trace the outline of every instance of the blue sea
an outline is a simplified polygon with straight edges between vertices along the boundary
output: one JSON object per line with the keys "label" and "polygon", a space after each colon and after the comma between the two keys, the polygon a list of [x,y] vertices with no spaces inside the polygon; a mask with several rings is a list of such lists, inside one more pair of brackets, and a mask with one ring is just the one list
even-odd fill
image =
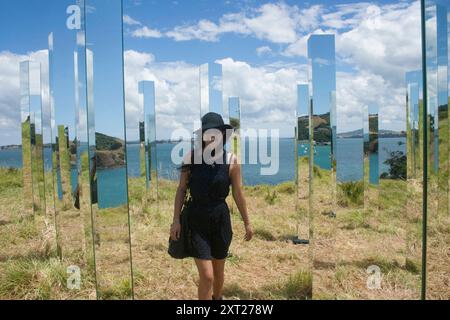
{"label": "blue sea", "polygon": [[[290,139],[280,139],[279,158],[279,170],[275,175],[265,176],[261,174],[261,167],[269,167],[258,164],[248,164],[249,160],[248,150],[246,153],[245,162],[242,166],[244,185],[266,184],[273,185],[294,180],[295,176],[294,153],[296,140]],[[337,179],[341,182],[363,180],[363,148],[362,139],[337,139]],[[115,169],[103,170],[98,171],[99,190],[103,190],[99,194],[99,207],[111,207],[126,202],[126,168],[116,168]],[[376,167],[377,161],[379,165],[379,173],[387,172],[388,168],[384,163],[391,151],[401,151],[406,153],[406,138],[381,138],[379,142],[379,155],[370,157],[370,165]],[[163,178],[173,180],[178,179],[178,166],[171,162],[171,152],[175,144],[171,143],[162,143],[157,145],[158,173]],[[132,177],[140,176],[140,146],[136,144],[127,144],[127,150],[128,174]],[[22,164],[22,152],[20,148],[13,150],[0,150],[0,167],[9,167],[20,168]],[[315,146],[315,160],[317,165],[323,168],[329,168],[329,146]],[[46,171],[51,169],[51,148],[44,148],[44,154]],[[300,144],[298,148],[298,154],[301,158],[306,155],[307,150],[305,145]],[[371,170],[370,181],[377,181],[378,171]],[[244,144],[247,151],[250,142],[246,140]],[[76,170],[72,169],[72,177],[76,179]],[[270,142],[267,146],[269,156],[271,153]]]}

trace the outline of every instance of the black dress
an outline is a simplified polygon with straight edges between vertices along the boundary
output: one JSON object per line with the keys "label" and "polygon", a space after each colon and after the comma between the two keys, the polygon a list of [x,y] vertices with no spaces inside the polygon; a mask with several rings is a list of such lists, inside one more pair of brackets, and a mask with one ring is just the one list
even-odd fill
{"label": "black dress", "polygon": [[226,152],[224,152],[222,163],[216,163],[212,165],[204,163],[191,165],[190,172],[189,187],[192,200],[188,219],[192,237],[192,257],[204,260],[218,259],[219,260],[224,259],[228,256],[228,252],[231,242],[233,233],[231,224],[230,213],[228,206],[225,200],[229,194],[230,190],[231,180],[229,176],[229,165]]}

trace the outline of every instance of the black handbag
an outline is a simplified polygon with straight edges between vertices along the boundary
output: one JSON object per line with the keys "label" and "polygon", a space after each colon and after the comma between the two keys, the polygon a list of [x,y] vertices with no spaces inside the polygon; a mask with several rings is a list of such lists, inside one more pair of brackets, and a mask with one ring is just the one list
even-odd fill
{"label": "black handbag", "polygon": [[175,241],[169,238],[169,245],[168,252],[171,257],[175,259],[183,259],[191,257],[192,248],[191,235],[191,231],[189,227],[189,214],[191,205],[191,197],[187,196],[184,202],[180,217],[180,223],[181,227],[179,239]]}

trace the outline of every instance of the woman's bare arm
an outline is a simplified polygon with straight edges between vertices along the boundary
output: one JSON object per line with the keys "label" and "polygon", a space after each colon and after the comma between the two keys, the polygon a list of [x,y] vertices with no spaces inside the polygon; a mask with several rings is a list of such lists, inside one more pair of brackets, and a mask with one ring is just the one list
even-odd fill
{"label": "woman's bare arm", "polygon": [[180,221],[180,216],[185,197],[186,195],[188,184],[189,171],[187,170],[182,170],[180,177],[179,183],[177,188],[176,193],[174,204],[174,209],[173,222],[175,223],[179,223]]}
{"label": "woman's bare arm", "polygon": [[[190,173],[190,169],[187,167],[183,167],[181,171],[180,178],[176,193],[174,204],[173,222],[170,229],[170,235],[172,240],[176,241],[179,239],[181,232],[180,216],[187,190],[188,186],[188,182]],[[186,164],[190,164],[190,154],[186,156],[186,157],[183,163]]]}
{"label": "woman's bare arm", "polygon": [[253,230],[252,230],[248,214],[246,200],[243,191],[241,176],[241,167],[237,160],[237,156],[233,155],[231,160],[230,171],[230,175],[232,187],[232,192],[233,198],[237,206],[243,220],[246,230],[246,240],[250,240],[253,235]]}

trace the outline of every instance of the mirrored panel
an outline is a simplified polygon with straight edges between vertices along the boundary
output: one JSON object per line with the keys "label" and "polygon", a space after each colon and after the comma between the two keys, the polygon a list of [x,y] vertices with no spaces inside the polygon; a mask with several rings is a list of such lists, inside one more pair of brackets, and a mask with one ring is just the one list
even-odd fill
{"label": "mirrored panel", "polygon": [[224,114],[223,103],[223,98],[222,69],[222,65],[218,63],[212,62],[211,63],[207,63],[200,66],[200,91],[201,89],[200,98],[200,111],[202,116],[209,112],[214,112],[222,115]]}
{"label": "mirrored panel", "polygon": [[297,199],[298,229],[297,234],[299,243],[308,244],[309,240],[309,231],[310,227],[309,222],[309,192],[310,172],[309,168],[310,154],[310,150],[311,146],[309,138],[309,113],[310,101],[309,88],[308,84],[302,84],[297,86],[297,102],[296,117],[297,121],[296,140],[296,149],[295,153],[297,178],[296,184],[297,192]]}
{"label": "mirrored panel", "polygon": [[365,207],[364,206],[364,121],[363,117],[365,108],[361,107],[354,111],[351,118],[338,110],[337,116],[339,120],[336,143],[336,161],[337,193],[337,200],[338,210],[347,211]]}
{"label": "mirrored panel", "polygon": [[42,108],[41,85],[41,64],[37,62],[29,62],[29,82],[30,102],[31,140],[31,158],[33,189],[33,206],[35,214],[44,215],[46,211],[45,192],[44,167],[43,148]]}
{"label": "mirrored panel", "polygon": [[422,230],[423,223],[422,210],[423,206],[422,189],[423,174],[422,167],[423,159],[422,155],[423,149],[423,126],[421,125],[423,117],[423,89],[422,70],[406,72],[406,92],[407,118],[407,168],[408,194],[406,216],[406,241],[407,245],[406,250],[406,265],[416,276],[412,283],[415,285],[411,296],[417,300],[421,294],[421,285],[422,275],[420,274],[422,262]]}
{"label": "mirrored panel", "polygon": [[87,105],[89,140],[90,175],[92,212],[94,223],[95,261],[96,267],[97,295],[98,299],[128,299],[133,297],[131,266],[131,258],[128,205],[128,186],[127,182],[124,89],[122,31],[122,1],[88,0],[86,4],[86,49]]}
{"label": "mirrored panel", "polygon": [[[96,189],[92,188],[91,178],[94,174],[91,175],[91,170],[95,170],[95,161],[90,157],[89,150],[89,141],[95,139],[95,133],[89,125],[88,119],[94,119],[94,115],[88,107],[89,101],[87,95],[87,80],[90,75],[87,68],[88,51],[86,50],[85,35],[85,4],[83,0],[79,0],[78,4],[82,10],[81,13],[80,29],[78,29],[76,34],[77,40],[77,47],[74,53],[75,112],[76,124],[76,175],[74,183],[75,187],[74,194],[74,206],[79,212],[81,223],[80,229],[83,235],[84,265],[87,275],[96,281],[96,268],[95,261],[94,242],[98,235],[94,230],[95,220],[92,214],[91,207],[91,202],[96,201]],[[92,81],[88,84],[92,85]]]}
{"label": "mirrored panel", "polygon": [[31,126],[30,103],[29,65],[29,61],[20,62],[20,92],[21,122],[22,144],[22,159],[23,181],[23,217],[33,217],[33,197],[31,161]]}
{"label": "mirrored panel", "polygon": [[[242,163],[241,158],[241,139],[240,135],[241,123],[241,118],[240,101],[239,97],[230,97],[228,100],[228,111],[229,123],[234,129],[233,133],[229,139],[229,141],[226,147],[231,152],[237,156],[239,163]],[[231,202],[231,211],[234,212],[235,210],[235,204]],[[242,179],[242,169],[241,171],[241,181]]]}
{"label": "mirrored panel", "polygon": [[53,79],[52,71],[53,65],[53,33],[48,34],[48,48],[46,58],[44,63],[43,84],[42,92],[43,100],[43,104],[44,150],[45,185],[47,210],[46,217],[46,225],[52,235],[52,245],[57,247],[56,208],[55,197],[57,197],[56,188],[56,169],[57,165],[56,154],[54,151],[56,146],[56,132],[55,121],[54,102],[52,89],[53,87],[52,83]]}
{"label": "mirrored panel", "polygon": [[371,103],[371,104],[363,107],[364,127],[364,181],[365,185],[364,190],[364,206],[365,214],[367,215],[377,210],[377,206],[379,191],[379,134],[379,109],[377,104]]}
{"label": "mirrored panel", "polygon": [[336,262],[335,250],[336,216],[336,163],[335,158],[336,144],[336,77],[335,54],[335,35],[312,35],[308,40],[308,50],[311,103],[310,116],[310,153],[312,169],[310,197],[311,233],[311,242],[313,273],[313,298],[319,298],[334,297],[333,285]]}
{"label": "mirrored panel", "polygon": [[[75,3],[71,2],[59,2],[59,9],[63,14],[58,18],[60,23],[56,24],[48,39],[49,89],[50,117],[49,124],[54,142],[52,158],[54,162],[54,189],[56,228],[58,252],[63,266],[69,277],[65,290],[67,296],[74,299],[95,299],[95,272],[92,241],[89,190],[86,183],[88,166],[87,159],[86,114],[79,105],[86,105],[85,83],[84,38],[84,1],[80,0]],[[72,13],[68,17],[66,11]]]}
{"label": "mirrored panel", "polygon": [[144,120],[145,126],[144,130],[145,134],[145,166],[146,176],[147,198],[150,203],[156,202],[158,198],[158,164],[157,151],[156,128],[155,90],[155,83],[152,81],[141,81],[139,84],[139,92],[142,96],[141,100],[143,104]]}
{"label": "mirrored panel", "polygon": [[234,135],[230,138],[231,150],[229,150],[240,158],[240,150],[241,146],[240,141],[241,117],[241,110],[240,101],[239,97],[230,97],[228,101],[228,111],[229,121],[230,125],[234,128]]}
{"label": "mirrored panel", "polygon": [[426,167],[428,180],[427,209],[427,235],[428,239],[426,267],[426,297],[430,299],[448,299],[450,290],[448,285],[442,283],[443,276],[448,273],[450,263],[442,254],[449,245],[449,232],[439,226],[449,225],[448,190],[448,153],[449,149],[448,144],[448,62],[448,1],[435,0],[425,0],[425,7],[426,50],[427,106],[427,127],[428,138],[426,142],[428,150]]}

